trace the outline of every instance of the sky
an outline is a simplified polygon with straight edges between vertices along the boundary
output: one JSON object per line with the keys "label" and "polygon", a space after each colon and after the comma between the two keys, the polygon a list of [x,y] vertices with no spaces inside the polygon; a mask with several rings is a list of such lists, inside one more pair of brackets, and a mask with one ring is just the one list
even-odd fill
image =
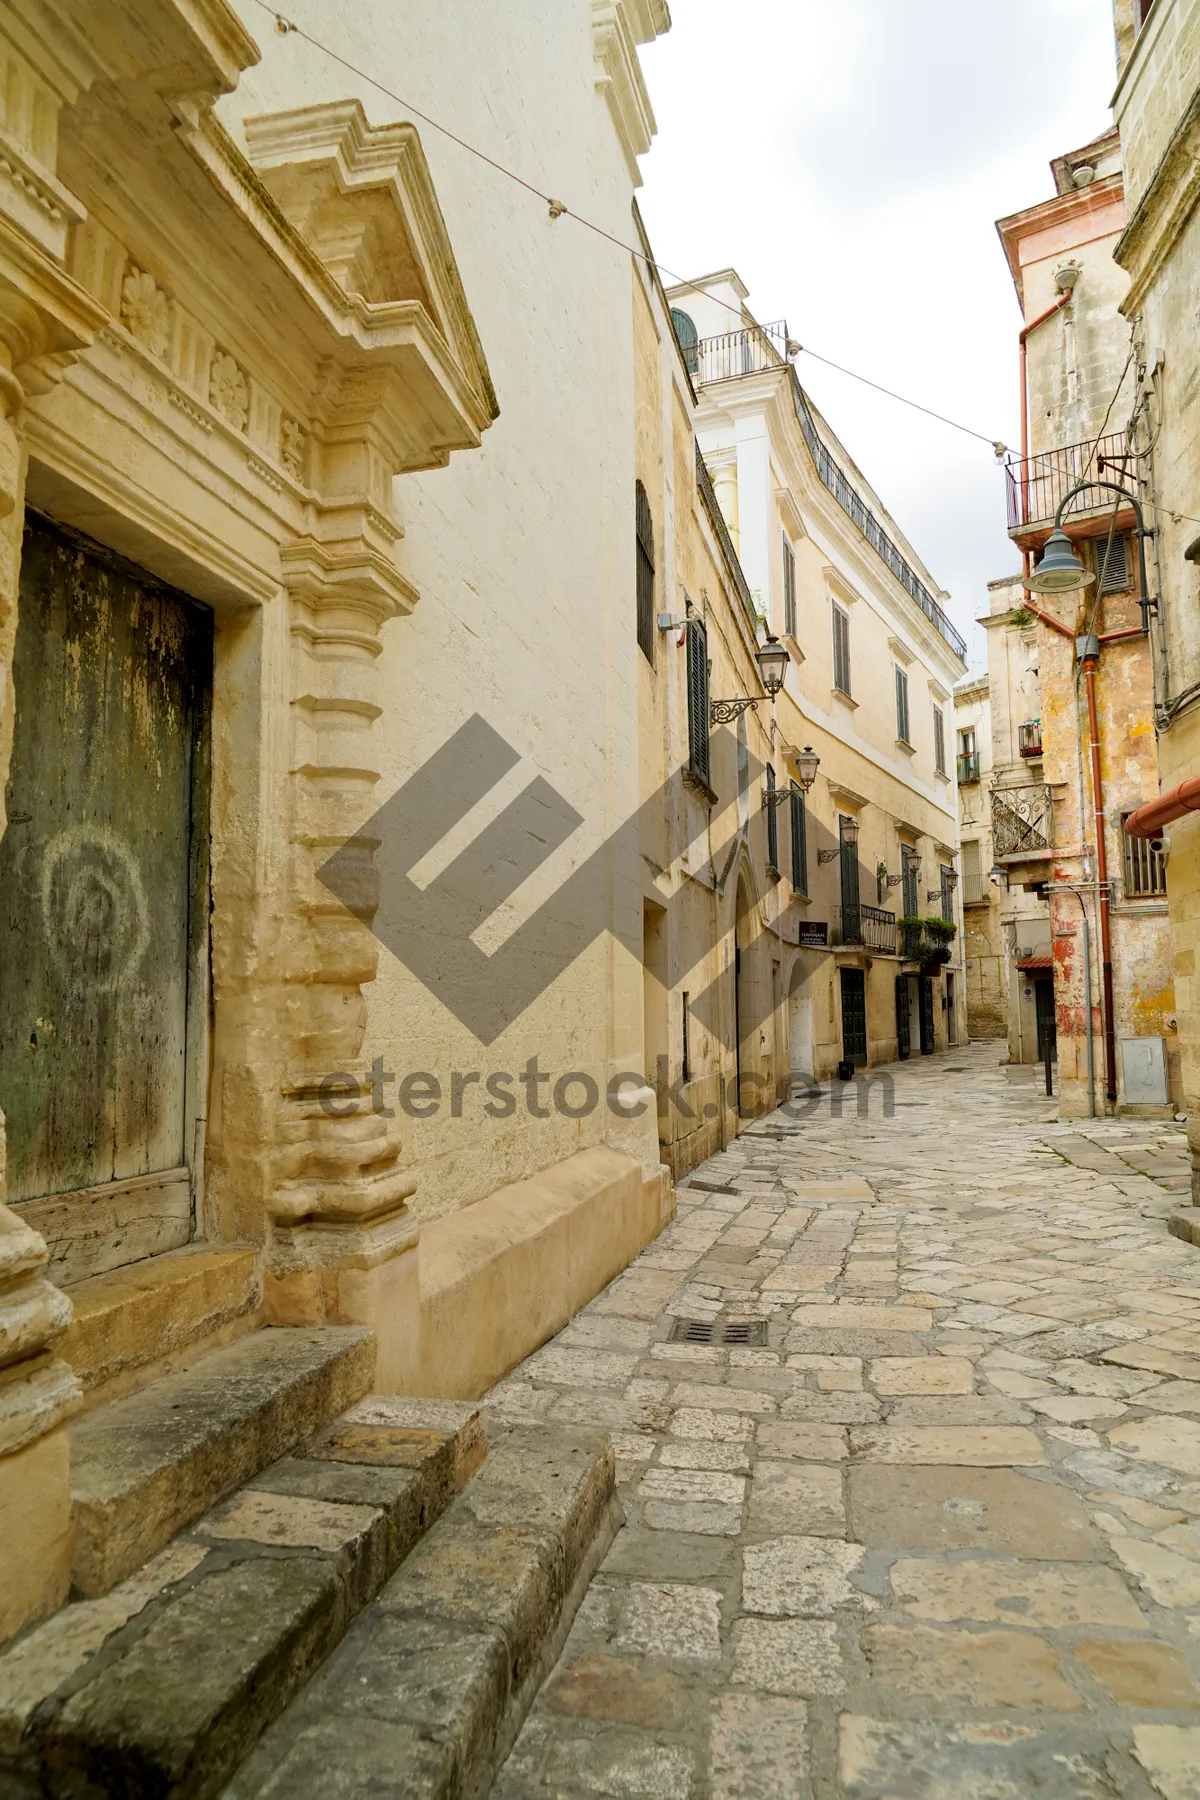
{"label": "sky", "polygon": [[[672,29],[640,52],[659,127],[638,197],[665,280],[735,266],[750,291],[748,305],[763,322],[783,317],[800,343],[1015,449],[1019,444],[1017,362],[1018,304],[993,221],[1052,195],[1051,157],[1081,146],[1110,126],[1115,72],[1111,0],[811,0],[671,0]],[[951,600],[948,609],[968,639],[972,669],[986,666],[985,634],[972,622],[987,609],[986,582],[1020,567],[1005,530],[1003,477],[989,445],[934,422],[801,355],[799,376]]]}

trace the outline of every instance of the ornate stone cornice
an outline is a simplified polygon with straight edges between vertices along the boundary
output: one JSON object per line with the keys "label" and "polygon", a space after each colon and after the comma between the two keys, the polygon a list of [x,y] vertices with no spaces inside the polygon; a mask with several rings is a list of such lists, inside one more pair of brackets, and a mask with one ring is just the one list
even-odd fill
{"label": "ornate stone cornice", "polygon": [[592,0],[592,27],[594,54],[597,67],[596,88],[606,99],[634,188],[642,184],[637,158],[648,151],[657,127],[637,53],[635,26],[645,33],[641,42],[656,34],[650,14],[657,10],[650,4],[630,6],[630,0]]}

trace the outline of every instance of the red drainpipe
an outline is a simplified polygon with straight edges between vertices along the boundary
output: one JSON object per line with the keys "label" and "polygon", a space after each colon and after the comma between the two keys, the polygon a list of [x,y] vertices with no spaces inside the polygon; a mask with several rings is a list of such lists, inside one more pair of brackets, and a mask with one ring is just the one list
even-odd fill
{"label": "red drainpipe", "polygon": [[1165,826],[1183,817],[1188,813],[1200,810],[1200,778],[1194,777],[1186,780],[1155,800],[1148,802],[1127,817],[1124,828],[1128,834],[1145,839],[1156,838]]}
{"label": "red drainpipe", "polygon": [[1111,1103],[1117,1100],[1113,973],[1104,799],[1101,770],[1098,713],[1096,693],[1096,670],[1100,648],[1097,643],[1095,653],[1084,656],[1083,667],[1087,692],[1091,769],[1093,792],[1101,937],[1106,1085],[1107,1098]]}

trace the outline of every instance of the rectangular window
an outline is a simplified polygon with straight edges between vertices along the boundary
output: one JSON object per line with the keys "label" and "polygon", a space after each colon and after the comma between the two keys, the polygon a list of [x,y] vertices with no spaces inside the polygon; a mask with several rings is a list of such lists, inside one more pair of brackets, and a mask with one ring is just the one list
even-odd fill
{"label": "rectangular window", "polygon": [[972,756],[976,749],[976,736],[974,728],[962,728],[959,733],[959,740],[960,754],[966,757]]}
{"label": "rectangular window", "polygon": [[806,895],[808,887],[806,819],[805,798],[803,791],[793,782],[790,793],[790,825],[791,879],[793,890]]}
{"label": "rectangular window", "polygon": [[685,990],[682,994],[682,1078],[685,1083],[691,1079],[690,1047],[689,1034],[689,993]]}
{"label": "rectangular window", "polygon": [[783,541],[783,575],[784,629],[786,634],[796,637],[796,587],[795,558],[793,549],[785,534]]}
{"label": "rectangular window", "polygon": [[778,828],[777,809],[773,799],[777,789],[773,766],[767,765],[765,772],[765,787],[767,803],[766,833],[767,839],[767,866],[772,872],[779,873]]}
{"label": "rectangular window", "polygon": [[963,895],[965,905],[981,903],[985,897],[985,891],[981,859],[980,840],[964,840],[962,844],[963,876]]}
{"label": "rectangular window", "polygon": [[945,774],[946,770],[945,730],[943,710],[935,706],[933,710],[935,770],[939,773]]}
{"label": "rectangular window", "polygon": [[908,677],[906,671],[898,665],[894,667],[896,710],[896,734],[899,740],[906,744],[910,742]]}
{"label": "rectangular window", "polygon": [[706,627],[699,617],[688,618],[686,629],[687,682],[690,771],[707,786],[711,786],[709,722],[710,718],[709,671]]}
{"label": "rectangular window", "polygon": [[1125,821],[1130,814],[1126,813],[1122,815],[1122,828],[1125,894],[1126,898],[1147,898],[1166,895],[1166,864],[1161,850],[1150,840],[1130,836],[1125,830]]}
{"label": "rectangular window", "polygon": [[849,698],[851,695],[851,686],[849,616],[836,602],[832,602],[833,650],[833,685]]}
{"label": "rectangular window", "polygon": [[949,923],[954,923],[954,871],[951,866],[942,865],[940,869],[940,902],[942,919]]}
{"label": "rectangular window", "polygon": [[654,663],[655,616],[655,566],[653,524],[649,501],[642,483],[638,481],[635,487],[637,635],[640,648],[650,664]]}

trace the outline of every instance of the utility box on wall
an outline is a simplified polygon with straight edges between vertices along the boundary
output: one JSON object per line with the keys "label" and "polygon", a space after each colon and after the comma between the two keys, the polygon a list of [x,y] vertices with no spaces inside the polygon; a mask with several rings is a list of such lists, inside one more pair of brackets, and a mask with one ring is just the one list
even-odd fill
{"label": "utility box on wall", "polygon": [[1165,1040],[1160,1037],[1122,1038],[1121,1046],[1124,1098],[1126,1105],[1167,1105],[1169,1100]]}

